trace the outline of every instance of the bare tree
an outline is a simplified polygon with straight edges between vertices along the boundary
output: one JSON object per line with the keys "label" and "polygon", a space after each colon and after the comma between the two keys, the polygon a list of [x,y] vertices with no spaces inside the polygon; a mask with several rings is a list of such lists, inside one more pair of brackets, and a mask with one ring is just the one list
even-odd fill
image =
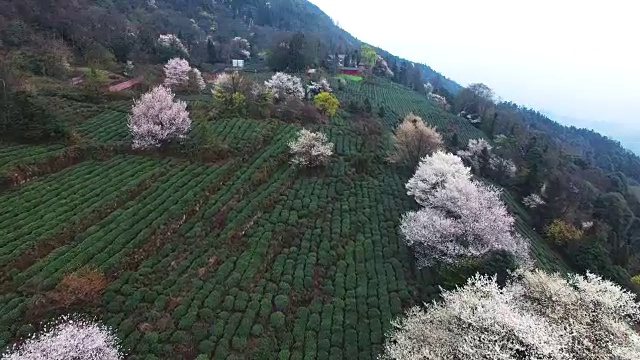
{"label": "bare tree", "polygon": [[425,124],[422,119],[411,112],[397,128],[393,136],[394,148],[389,159],[392,162],[412,167],[416,166],[423,157],[431,154],[441,148],[443,144],[442,136],[437,132],[435,127],[431,127]]}

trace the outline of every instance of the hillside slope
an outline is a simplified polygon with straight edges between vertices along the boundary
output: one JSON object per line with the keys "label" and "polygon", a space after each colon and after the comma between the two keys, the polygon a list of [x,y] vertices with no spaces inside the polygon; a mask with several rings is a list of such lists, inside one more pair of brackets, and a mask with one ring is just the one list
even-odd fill
{"label": "hillside slope", "polygon": [[[0,348],[35,328],[31,325],[71,309],[95,316],[115,329],[131,359],[160,358],[271,359],[278,358],[371,359],[381,352],[383,337],[392,320],[410,305],[435,298],[439,286],[451,287],[467,278],[465,269],[415,272],[412,257],[398,235],[399,218],[414,205],[403,187],[408,175],[386,163],[388,143],[384,140],[399,118],[414,110],[446,132],[452,129],[465,139],[482,135],[465,121],[440,110],[422,96],[384,79],[372,84],[350,83],[338,95],[344,103],[367,99],[375,107],[386,107],[384,135],[378,143],[358,128],[357,121],[344,111],[329,123],[311,126],[325,133],[335,145],[336,156],[325,171],[301,171],[288,164],[287,143],[301,126],[276,120],[254,120],[246,118],[221,118],[210,122],[200,109],[211,101],[211,96],[185,96],[196,123],[189,138],[196,138],[206,131],[220,149],[225,148],[229,155],[212,162],[129,150],[126,117],[130,101],[109,102],[101,106],[101,113],[74,124],[75,131],[86,141],[84,147],[0,145],[0,168],[12,179],[11,174],[21,173],[26,176],[1,194],[0,225]],[[103,287],[91,296],[79,297],[64,290],[72,275],[85,276],[87,270],[100,279]],[[534,252],[542,269],[565,270],[565,266],[533,235]],[[81,152],[70,163],[58,162],[64,152]],[[531,237],[530,229],[521,223],[518,228]],[[363,157],[374,159],[363,169]]]}
{"label": "hillside slope", "polygon": [[[32,52],[37,53],[54,45],[45,43],[47,38],[60,39],[71,45],[73,52],[90,61],[107,61],[103,49],[110,51],[119,62],[130,60],[142,63],[150,61],[157,55],[155,40],[159,34],[177,34],[189,50],[191,61],[197,64],[213,61],[229,62],[230,54],[226,44],[236,36],[249,39],[254,56],[249,62],[256,61],[256,54],[273,46],[289,36],[293,32],[303,32],[316,47],[308,54],[318,66],[325,58],[325,54],[352,53],[360,48],[361,42],[339,27],[315,5],[305,0],[225,0],[217,1],[193,0],[82,0],[71,2],[60,0],[0,0],[0,18],[6,26],[0,26],[5,45],[26,48],[36,44]],[[461,87],[425,65],[419,64],[424,82],[430,81],[453,93]],[[384,56],[390,64],[398,66],[409,62],[381,50],[380,54]],[[217,59],[211,59],[208,46],[209,39],[217,43]]]}

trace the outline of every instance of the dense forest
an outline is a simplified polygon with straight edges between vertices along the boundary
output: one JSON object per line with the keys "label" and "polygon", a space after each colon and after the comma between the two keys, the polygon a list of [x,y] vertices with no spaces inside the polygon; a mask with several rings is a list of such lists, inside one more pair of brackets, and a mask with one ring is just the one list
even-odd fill
{"label": "dense forest", "polygon": [[483,84],[460,85],[432,69],[363,43],[336,25],[324,12],[306,0],[0,0],[0,206],[0,352],[3,360],[36,359],[37,353],[104,359],[172,359],[439,359],[503,358],[508,359],[637,359],[640,281],[640,158],[615,141],[590,130],[562,126],[533,109],[498,100],[492,89]]}

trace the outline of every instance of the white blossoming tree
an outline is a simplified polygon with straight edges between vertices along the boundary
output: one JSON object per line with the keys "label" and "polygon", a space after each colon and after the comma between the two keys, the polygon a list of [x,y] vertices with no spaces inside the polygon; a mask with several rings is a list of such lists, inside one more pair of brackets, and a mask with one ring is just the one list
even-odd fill
{"label": "white blossoming tree", "polygon": [[528,196],[524,198],[523,197],[522,203],[527,207],[531,209],[533,209],[543,205],[546,204],[546,203],[540,195],[533,193]]}
{"label": "white blossoming tree", "polygon": [[515,257],[520,263],[529,265],[529,248],[527,243],[514,229],[515,220],[509,213],[501,199],[500,190],[471,179],[470,169],[464,166],[462,159],[457,156],[442,151],[438,151],[423,158],[418,166],[414,175],[406,184],[408,195],[414,196],[417,203],[424,207],[419,210],[406,213],[402,218],[400,229],[408,246],[413,249],[419,267],[431,266],[435,263],[455,263],[469,258],[481,257],[495,251],[505,251]]}
{"label": "white blossoming tree", "polygon": [[419,201],[425,206],[422,210],[408,212],[402,217],[400,229],[408,246],[413,249],[419,267],[424,267],[439,263],[454,264],[467,259],[481,257],[497,251],[504,251],[512,255],[522,264],[526,264],[530,261],[528,243],[515,230],[514,225],[515,221],[500,198],[500,191],[484,184],[460,177],[445,181],[443,186],[427,194],[421,193]]}
{"label": "white blossoming tree", "polygon": [[433,93],[429,93],[428,95],[429,99],[435,103],[441,108],[447,111],[451,108],[447,101],[446,98],[440,95]]}
{"label": "white blossoming tree", "polygon": [[200,70],[196,68],[192,68],[190,74],[190,81],[194,84],[192,85],[201,91],[205,89],[206,88],[206,84]]}
{"label": "white blossoming tree", "polygon": [[307,87],[306,93],[308,99],[311,99],[320,93],[323,92],[331,93],[332,92],[332,88],[331,88],[329,83],[326,79],[322,79],[318,82],[310,82],[310,83]]}
{"label": "white blossoming tree", "polygon": [[303,167],[313,167],[327,164],[333,154],[334,143],[329,142],[325,134],[317,132],[313,132],[303,129],[298,134],[298,138],[288,143],[292,156],[293,154],[292,164]]}
{"label": "white blossoming tree", "polygon": [[[466,150],[460,150],[457,154],[467,162],[471,165],[475,173],[480,174],[481,169],[483,166],[488,166],[488,163],[484,164],[483,162],[485,159],[487,163],[491,154],[492,146],[484,139],[470,139]],[[489,157],[484,158],[487,154]]]}
{"label": "white blossoming tree", "polygon": [[512,160],[507,159],[494,155],[492,155],[489,161],[489,163],[492,175],[493,178],[500,182],[502,182],[515,177],[517,172],[517,168],[515,164]]}
{"label": "white blossoming tree", "polygon": [[394,329],[388,335],[381,359],[415,360],[458,359],[464,360],[487,359],[547,359],[551,360],[580,359],[590,360],[619,359],[640,359],[640,337],[633,327],[640,319],[640,308],[633,295],[611,282],[589,273],[585,276],[571,275],[567,278],[537,270],[521,271],[503,287],[499,286],[495,278],[477,275],[469,280],[464,287],[442,293],[442,301],[410,309],[404,318],[394,321]]}
{"label": "white blossoming tree", "polygon": [[304,99],[305,93],[301,79],[295,76],[280,72],[275,73],[271,79],[265,82],[265,86],[273,95],[276,100],[284,100],[289,97],[293,97],[299,99]]}
{"label": "white blossoming tree", "polygon": [[248,40],[240,37],[236,37],[231,40],[231,46],[232,56],[235,58],[248,59],[251,57],[250,46],[251,46]]}
{"label": "white blossoming tree", "polygon": [[429,198],[435,190],[444,186],[446,182],[459,179],[470,180],[471,176],[470,169],[465,167],[460,157],[454,155],[443,151],[438,151],[430,155],[424,157],[419,164],[414,175],[408,182],[406,186],[409,195],[414,196],[417,202],[424,206],[428,205]]}
{"label": "white blossoming tree", "polygon": [[159,46],[163,49],[168,50],[176,54],[184,56],[188,56],[189,54],[188,50],[177,36],[173,34],[161,34],[158,38],[157,42]]}
{"label": "white blossoming tree", "polygon": [[164,85],[173,88],[188,85],[191,68],[188,61],[184,59],[178,58],[170,59],[164,67],[165,76]]}
{"label": "white blossoming tree", "polygon": [[182,101],[174,101],[174,95],[171,90],[163,86],[158,86],[147,93],[143,94],[141,98],[135,101],[128,119],[128,126],[133,139],[133,148],[139,148],[158,147],[172,140],[182,138],[186,135],[190,128],[191,122],[188,111],[186,110],[187,104]]}
{"label": "white blossoming tree", "polygon": [[9,349],[0,357],[4,360],[37,360],[41,359],[54,360],[84,359],[107,360],[119,360],[124,358],[119,348],[117,339],[108,328],[102,325],[82,320],[75,320],[64,317],[57,322],[46,327],[42,333],[38,334],[27,340],[22,344]]}

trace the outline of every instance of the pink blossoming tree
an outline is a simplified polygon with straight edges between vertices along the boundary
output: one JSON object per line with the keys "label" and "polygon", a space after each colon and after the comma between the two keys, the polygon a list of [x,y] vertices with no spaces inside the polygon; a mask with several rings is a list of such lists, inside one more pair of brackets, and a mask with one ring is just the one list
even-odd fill
{"label": "pink blossoming tree", "polygon": [[180,86],[186,86],[189,81],[189,73],[191,72],[191,68],[188,61],[184,59],[180,58],[174,58],[170,59],[164,67],[165,77],[164,85],[172,88]]}
{"label": "pink blossoming tree", "polygon": [[128,119],[128,126],[133,139],[133,148],[139,148],[158,147],[172,140],[182,138],[186,135],[190,128],[191,122],[188,111],[186,110],[187,104],[182,101],[174,101],[174,95],[171,90],[163,86],[158,86],[135,101]]}

